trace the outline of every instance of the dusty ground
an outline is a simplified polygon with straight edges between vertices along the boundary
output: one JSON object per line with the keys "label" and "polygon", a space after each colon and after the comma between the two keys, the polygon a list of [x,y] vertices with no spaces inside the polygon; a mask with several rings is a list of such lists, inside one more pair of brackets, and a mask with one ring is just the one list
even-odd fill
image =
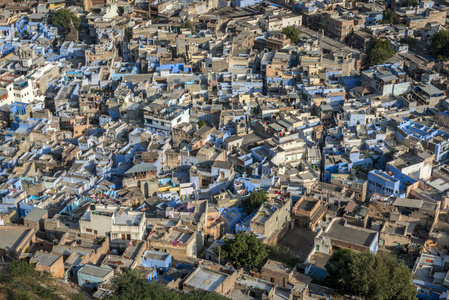
{"label": "dusty ground", "polygon": [[314,240],[316,233],[306,229],[298,227],[295,227],[292,231],[288,232],[281,241],[280,244],[286,247],[288,247],[291,252],[299,256],[304,260],[313,248]]}

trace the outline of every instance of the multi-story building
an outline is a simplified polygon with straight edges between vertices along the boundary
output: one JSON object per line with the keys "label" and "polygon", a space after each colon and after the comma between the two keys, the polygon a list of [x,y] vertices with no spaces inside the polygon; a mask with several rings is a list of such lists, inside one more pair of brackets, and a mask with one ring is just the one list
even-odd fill
{"label": "multi-story building", "polygon": [[235,231],[252,231],[267,243],[270,244],[276,244],[291,226],[291,198],[284,201],[280,200],[273,200],[270,202],[264,202],[252,218],[246,221],[245,223],[237,224]]}
{"label": "multi-story building", "polygon": [[141,212],[135,212],[128,208],[103,205],[91,205],[79,221],[80,231],[82,233],[89,233],[107,237],[111,240],[110,244],[120,247],[126,247],[126,246],[130,240],[143,240],[145,237],[146,230],[145,221],[145,214]]}
{"label": "multi-story building", "polygon": [[318,200],[312,197],[306,196],[302,196],[296,203],[293,207],[292,214],[295,220],[295,225],[304,228],[314,231],[316,230],[319,222],[324,219],[325,214],[327,209],[327,205],[324,201]]}
{"label": "multi-story building", "polygon": [[420,143],[425,150],[428,150],[435,155],[434,160],[440,162],[449,159],[449,134],[444,131],[430,127],[426,125],[411,121],[405,121],[397,126],[396,137],[403,143],[407,146],[410,146],[412,144]]}
{"label": "multi-story building", "polygon": [[145,125],[153,132],[164,136],[168,136],[172,135],[173,128],[180,124],[185,122],[189,122],[190,116],[190,105],[171,105],[173,106],[162,105],[161,107],[153,108],[155,106],[151,105],[151,104],[144,109],[144,115]]}
{"label": "multi-story building", "polygon": [[320,16],[319,21],[319,25],[329,37],[337,39],[339,41],[344,41],[352,32],[354,28],[354,19],[348,19],[338,15],[337,13],[325,13]]}
{"label": "multi-story building", "polygon": [[371,69],[367,71],[362,71],[362,86],[373,89],[373,92],[377,93],[383,96],[391,95],[396,96],[401,95],[410,91],[410,81],[407,80],[406,75],[404,71],[397,67],[386,68],[382,67],[376,67],[378,68]]}
{"label": "multi-story building", "polygon": [[401,195],[405,196],[405,191],[403,191],[403,187],[400,180],[394,177],[388,173],[383,171],[373,170],[368,173],[368,177],[367,196],[369,198],[376,193],[381,195],[390,196],[401,196]]}
{"label": "multi-story building", "polygon": [[190,258],[196,258],[203,245],[203,236],[201,232],[170,226],[155,224],[148,235],[147,242],[147,246],[149,250],[162,252],[170,254],[175,259],[180,260]]}

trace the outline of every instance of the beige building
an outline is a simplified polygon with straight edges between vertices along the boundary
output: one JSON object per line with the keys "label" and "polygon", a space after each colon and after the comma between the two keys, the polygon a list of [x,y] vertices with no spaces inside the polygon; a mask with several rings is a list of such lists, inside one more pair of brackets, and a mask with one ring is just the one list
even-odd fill
{"label": "beige building", "polygon": [[268,281],[277,285],[284,288],[289,288],[290,284],[289,284],[293,277],[296,273],[296,267],[292,268],[285,264],[274,260],[269,259],[262,268],[261,275],[262,279]]}
{"label": "beige building", "polygon": [[324,219],[327,209],[327,205],[324,201],[318,200],[312,197],[306,196],[302,196],[294,206],[292,212],[292,214],[295,219],[295,225],[304,228],[315,231],[320,220]]}
{"label": "beige building", "polygon": [[265,244],[277,244],[278,240],[282,238],[282,237],[290,227],[291,213],[291,199],[281,200],[274,199],[269,202],[264,202],[250,221],[250,225],[251,231],[260,236],[263,236]]}
{"label": "beige building", "polygon": [[200,265],[196,270],[192,272],[188,278],[185,281],[183,285],[183,291],[188,292],[199,290],[210,292],[215,292],[222,295],[228,295],[234,290],[236,281],[243,273],[243,268],[238,271],[232,271],[221,267],[210,265],[211,266],[204,265]]}
{"label": "beige building", "polygon": [[63,255],[41,252],[43,251],[39,251],[30,259],[30,263],[36,265],[36,270],[42,273],[45,272],[50,273],[53,277],[60,278],[64,277],[64,266]]}
{"label": "beige building", "polygon": [[147,246],[148,250],[158,251],[168,253],[170,253],[174,259],[179,259],[196,258],[203,245],[203,237],[201,232],[184,229],[158,224],[156,224],[151,230],[147,240]]}

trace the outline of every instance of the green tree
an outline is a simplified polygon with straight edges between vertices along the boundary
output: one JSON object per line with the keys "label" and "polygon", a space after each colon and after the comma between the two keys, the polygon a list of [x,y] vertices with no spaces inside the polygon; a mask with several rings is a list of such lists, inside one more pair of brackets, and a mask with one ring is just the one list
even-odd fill
{"label": "green tree", "polygon": [[379,65],[384,64],[387,60],[393,56],[394,56],[395,52],[389,41],[385,40],[376,39],[371,42],[371,43],[366,52],[370,66]]}
{"label": "green tree", "polygon": [[361,174],[361,173],[366,174],[368,174],[368,170],[365,166],[361,164],[358,164],[354,166],[351,168],[355,170],[355,175],[357,176]]}
{"label": "green tree", "polygon": [[285,27],[282,29],[282,33],[286,35],[291,41],[293,44],[297,44],[298,43],[300,39],[299,34],[300,34],[300,30],[295,26],[294,25],[290,25],[290,26]]}
{"label": "green tree", "polygon": [[70,23],[73,22],[73,25],[78,29],[80,25],[80,20],[76,14],[72,11],[68,9],[59,9],[61,10],[57,10],[53,18],[53,25],[55,25],[59,26],[63,28],[65,32],[69,32],[68,31],[70,27]]}
{"label": "green tree", "polygon": [[407,44],[411,47],[412,47],[416,46],[417,42],[417,40],[415,38],[411,37],[405,37],[401,39],[400,42],[403,43]]}
{"label": "green tree", "polygon": [[120,16],[122,16],[124,12],[124,7],[122,6],[118,6],[117,11]]}
{"label": "green tree", "polygon": [[417,291],[412,282],[412,274],[408,267],[401,262],[398,262],[396,258],[390,254],[386,253],[379,253],[376,255],[370,252],[365,252],[357,254],[350,250],[340,250],[332,256],[326,268],[328,272],[328,281],[331,286],[344,293],[350,293],[364,298],[368,300],[374,299],[397,300],[415,299]]}
{"label": "green tree", "polygon": [[190,29],[193,34],[194,30],[194,27],[192,23],[188,20],[187,20],[181,24],[181,28],[183,28]]}
{"label": "green tree", "polygon": [[394,148],[392,148],[386,155],[385,153],[386,158],[386,162],[389,162],[393,160],[395,155],[395,154],[399,151]]}
{"label": "green tree", "polygon": [[87,299],[85,295],[86,294],[80,293],[74,293],[70,295],[70,300],[85,300]]}
{"label": "green tree", "polygon": [[430,52],[433,57],[438,59],[438,61],[442,62],[448,59],[449,59],[449,31],[448,29],[444,29],[442,30],[441,30],[432,37],[431,42]]}
{"label": "green tree", "polygon": [[206,122],[203,120],[199,120],[197,123],[197,124],[200,128],[206,125]]}
{"label": "green tree", "polygon": [[242,232],[237,232],[232,239],[226,238],[224,239],[225,243],[223,246],[214,248],[216,257],[218,257],[231,259],[238,268],[243,267],[249,268],[251,269],[260,268],[267,259],[269,252],[266,245],[260,240],[257,237],[253,232],[248,233]]}
{"label": "green tree", "polygon": [[266,191],[260,190],[258,191],[253,191],[250,196],[242,201],[242,205],[244,209],[247,214],[250,214],[260,207],[262,203],[267,201],[268,199],[268,194]]}
{"label": "green tree", "polygon": [[402,3],[404,7],[412,6],[415,7],[418,5],[418,1],[416,0],[407,0]]}
{"label": "green tree", "polygon": [[38,273],[35,269],[34,265],[27,263],[29,262],[18,260],[20,261],[15,261],[11,262],[8,266],[8,271],[10,276],[13,277],[28,278],[37,277]]}
{"label": "green tree", "polygon": [[391,24],[395,22],[396,16],[396,12],[394,10],[386,9],[383,12],[383,18],[381,22],[381,24]]}

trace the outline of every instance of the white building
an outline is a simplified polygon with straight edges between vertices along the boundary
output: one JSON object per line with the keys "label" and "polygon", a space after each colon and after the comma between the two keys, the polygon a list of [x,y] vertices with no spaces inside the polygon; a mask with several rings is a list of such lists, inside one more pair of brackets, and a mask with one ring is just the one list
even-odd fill
{"label": "white building", "polygon": [[126,246],[130,240],[143,240],[145,237],[145,214],[141,212],[133,212],[130,208],[102,205],[91,205],[79,221],[80,231],[82,233],[89,233],[110,238],[110,243],[115,246],[122,247],[126,247]]}

